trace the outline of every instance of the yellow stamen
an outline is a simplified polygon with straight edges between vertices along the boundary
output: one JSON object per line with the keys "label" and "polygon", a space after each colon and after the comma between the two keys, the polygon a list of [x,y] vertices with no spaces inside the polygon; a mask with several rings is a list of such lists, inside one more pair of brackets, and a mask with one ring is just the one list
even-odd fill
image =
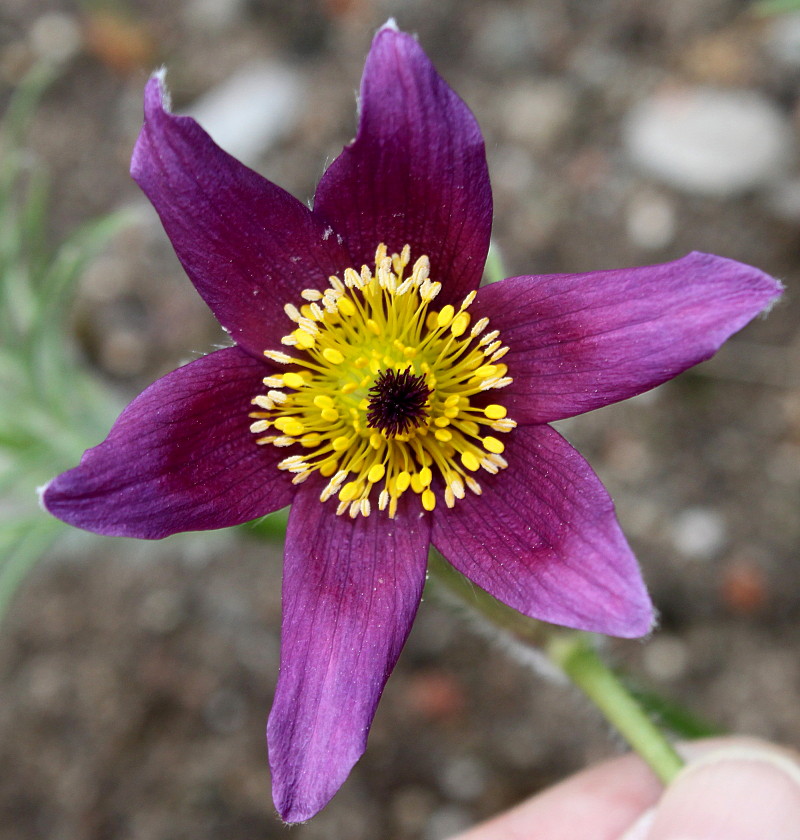
{"label": "yellow stamen", "polygon": [[483,469],[492,476],[505,467],[504,445],[494,434],[512,432],[516,424],[507,415],[506,406],[496,402],[480,406],[474,404],[481,392],[501,389],[511,382],[507,366],[498,361],[507,351],[496,330],[488,332],[489,318],[482,317],[473,323],[469,309],[477,295],[471,291],[458,306],[447,302],[436,312],[430,304],[443,288],[440,282],[430,277],[430,261],[423,255],[412,264],[409,246],[391,255],[383,244],[376,251],[375,268],[347,269],[340,277],[329,277],[327,289],[303,289],[298,300],[284,306],[291,329],[280,341],[297,355],[267,349],[265,358],[292,369],[263,378],[266,392],[252,397],[251,428],[257,443],[292,448],[279,465],[299,485],[316,472],[328,481],[319,495],[322,504],[334,498],[338,515],[395,517],[402,495],[411,492],[425,511],[434,511],[440,494],[446,508],[453,508],[468,490],[479,495],[483,489],[471,474]]}

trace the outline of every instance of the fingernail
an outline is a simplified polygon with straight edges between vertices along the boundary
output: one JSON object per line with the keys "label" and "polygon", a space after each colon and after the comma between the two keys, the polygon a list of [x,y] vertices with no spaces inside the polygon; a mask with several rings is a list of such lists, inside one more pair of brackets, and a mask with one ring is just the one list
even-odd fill
{"label": "fingernail", "polygon": [[641,840],[761,840],[798,840],[800,829],[800,766],[787,755],[779,752],[743,746],[725,748],[708,754],[686,767],[666,790],[657,808],[649,831]]}

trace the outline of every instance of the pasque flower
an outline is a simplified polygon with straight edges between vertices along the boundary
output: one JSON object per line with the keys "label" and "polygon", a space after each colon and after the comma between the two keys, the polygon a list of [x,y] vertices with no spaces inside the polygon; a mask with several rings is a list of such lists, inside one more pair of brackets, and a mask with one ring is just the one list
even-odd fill
{"label": "pasque flower", "polygon": [[376,34],[362,78],[358,134],[321,177],[312,210],[219,149],[194,121],[168,112],[161,75],[146,85],[144,125],[133,154],[131,173],[153,203],[191,281],[235,343],[168,373],[127,406],[104,442],[87,452],[78,467],[55,478],[42,492],[45,508],[68,523],[103,534],[155,539],[177,532],[234,526],[292,503],[285,548],[281,668],[267,732],[276,806],[286,821],[306,820],[326,804],[362,753],[380,694],[404,644],[420,600],[431,543],[464,575],[511,607],[548,622],[626,637],[648,633],[654,615],[634,557],[617,524],[611,500],[587,463],[548,423],[642,393],[712,355],[724,341],[776,298],[781,286],[761,272],[731,260],[697,253],[663,265],[579,274],[514,277],[479,289],[489,242],[493,206],[482,137],[471,112],[440,77],[416,41],[389,24]]}

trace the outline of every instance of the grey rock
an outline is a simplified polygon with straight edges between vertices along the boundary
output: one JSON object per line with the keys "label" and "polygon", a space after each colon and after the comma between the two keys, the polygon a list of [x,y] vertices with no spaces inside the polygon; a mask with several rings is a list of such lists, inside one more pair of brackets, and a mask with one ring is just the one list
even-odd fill
{"label": "grey rock", "polygon": [[775,181],[786,172],[792,157],[792,139],[788,121],[771,101],[755,91],[693,87],[660,91],[640,102],[629,114],[622,128],[626,151],[635,164],[648,173],[678,189],[691,193],[726,197],[742,193]]}

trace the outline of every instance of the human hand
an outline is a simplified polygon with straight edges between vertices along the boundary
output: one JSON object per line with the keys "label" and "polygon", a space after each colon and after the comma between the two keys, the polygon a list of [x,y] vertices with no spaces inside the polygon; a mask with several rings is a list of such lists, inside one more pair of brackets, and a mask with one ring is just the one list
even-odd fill
{"label": "human hand", "polygon": [[795,753],[752,738],[715,738],[685,745],[679,750],[689,763],[666,790],[638,756],[630,755],[605,762],[580,773],[452,840],[800,840],[800,757]]}

